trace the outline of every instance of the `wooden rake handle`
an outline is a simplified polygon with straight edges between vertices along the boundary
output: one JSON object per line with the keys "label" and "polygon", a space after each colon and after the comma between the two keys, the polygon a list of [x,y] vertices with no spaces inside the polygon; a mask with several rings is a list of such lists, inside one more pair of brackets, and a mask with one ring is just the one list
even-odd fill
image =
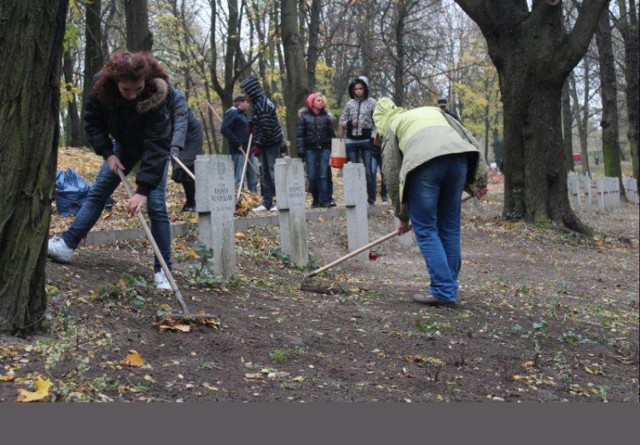
{"label": "wooden rake handle", "polygon": [[[241,176],[241,180],[237,191],[236,202],[237,203],[239,202],[243,185],[245,179],[249,156],[250,150],[251,150],[252,134],[250,134],[247,146],[247,153],[244,152],[241,146],[239,148],[242,153],[245,157]],[[255,169],[252,163],[251,166]]]}
{"label": "wooden rake handle", "polygon": [[172,158],[194,181],[196,180],[195,176],[183,162],[176,156],[172,156]]}
{"label": "wooden rake handle", "polygon": [[[185,303],[181,293],[167,265],[153,236],[141,211],[139,209],[136,214],[154,251],[156,257],[160,263],[163,271],[168,279],[172,288],[180,305],[184,315],[189,315],[190,313]],[[130,198],[133,198],[133,193],[122,171],[119,168],[117,171],[121,181],[123,184]]]}
{"label": "wooden rake handle", "polygon": [[389,239],[399,235],[399,232],[396,230],[384,236],[355,250],[344,256],[304,276],[305,279],[312,277],[349,259]]}
{"label": "wooden rake handle", "polygon": [[[370,243],[365,245],[346,255],[318,269],[313,271],[308,274],[304,275],[304,279],[312,277],[320,273],[345,261],[371,248],[376,246],[389,239],[399,235],[398,229]],[[473,198],[473,195],[468,195],[460,201],[463,203]]]}

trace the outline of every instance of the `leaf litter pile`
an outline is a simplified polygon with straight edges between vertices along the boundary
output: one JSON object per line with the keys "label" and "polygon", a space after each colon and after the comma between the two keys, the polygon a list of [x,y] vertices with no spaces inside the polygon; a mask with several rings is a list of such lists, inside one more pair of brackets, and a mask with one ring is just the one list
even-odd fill
{"label": "leaf litter pile", "polygon": [[[311,264],[305,270],[290,264],[278,245],[278,226],[254,227],[236,235],[236,275],[225,283],[206,269],[207,252],[199,247],[196,231],[173,241],[174,276],[189,307],[220,315],[214,326],[155,317],[159,314],[180,312],[172,292],[156,290],[151,279],[152,251],[145,241],[79,248],[71,265],[47,263],[48,310],[44,333],[28,338],[0,337],[0,400],[28,402],[107,402],[286,401],[295,402],[352,401],[447,402],[461,401],[512,402],[569,402],[638,401],[638,208],[628,205],[607,214],[594,210],[579,216],[597,232],[592,240],[552,228],[542,228],[501,219],[502,184],[494,177],[487,200],[463,205],[463,263],[459,306],[453,309],[424,307],[411,301],[411,295],[425,290],[428,283],[425,264],[410,234],[381,243],[369,261],[349,260],[311,279],[330,294],[300,289],[303,275],[348,253],[345,218],[320,216],[308,221]],[[377,239],[395,228],[389,209],[369,217],[369,240]],[[168,199],[173,217],[181,218],[182,190],[175,188],[176,196]]]}

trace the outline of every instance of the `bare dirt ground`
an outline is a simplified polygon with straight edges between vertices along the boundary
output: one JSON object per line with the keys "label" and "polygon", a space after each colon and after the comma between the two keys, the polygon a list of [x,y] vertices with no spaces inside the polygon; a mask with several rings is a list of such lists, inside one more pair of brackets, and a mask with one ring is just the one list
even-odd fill
{"label": "bare dirt ground", "polygon": [[[47,287],[50,297],[47,332],[24,340],[0,335],[0,401],[15,401],[20,389],[34,391],[34,381],[51,382],[41,400],[123,402],[289,401],[294,402],[347,401],[435,402],[439,401],[544,402],[617,401],[638,402],[638,208],[629,205],[608,214],[595,211],[580,216],[598,232],[592,241],[559,231],[502,220],[500,184],[495,184],[487,201],[465,203],[463,219],[463,266],[459,307],[452,309],[425,307],[411,301],[411,295],[427,288],[428,278],[422,257],[416,247],[395,238],[379,246],[377,261],[349,261],[304,283],[302,275],[347,253],[346,222],[343,218],[323,218],[309,223],[312,264],[305,271],[289,264],[278,247],[278,227],[252,228],[237,238],[237,275],[225,284],[206,273],[195,233],[174,240],[174,273],[190,308],[218,314],[218,326],[189,325],[190,332],[163,330],[154,322],[157,310],[180,311],[173,294],[152,288],[151,249],[145,241],[79,249],[72,265],[47,264]],[[370,218],[369,239],[379,238],[395,228],[390,213]]]}

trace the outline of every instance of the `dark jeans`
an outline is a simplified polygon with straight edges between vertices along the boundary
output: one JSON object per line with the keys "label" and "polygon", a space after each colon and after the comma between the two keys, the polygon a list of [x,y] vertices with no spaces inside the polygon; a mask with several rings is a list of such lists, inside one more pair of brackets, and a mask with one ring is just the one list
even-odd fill
{"label": "dark jeans", "polygon": [[262,148],[262,152],[260,157],[261,161],[261,191],[263,198],[263,205],[268,209],[272,208],[274,198],[276,193],[275,188],[275,181],[274,168],[276,159],[280,156],[280,150],[281,144],[271,146]]}
{"label": "dark jeans", "polygon": [[[382,159],[380,153],[376,153],[372,155],[372,170],[374,185],[376,184],[376,180],[377,170],[380,169],[381,175],[381,180],[380,195],[383,200],[387,199],[388,193],[387,187],[382,168]],[[375,198],[375,186],[374,188],[374,200]]]}
{"label": "dark jeans", "polygon": [[[101,214],[107,200],[120,183],[120,178],[109,170],[106,160],[102,165],[96,180],[92,185],[86,199],[71,225],[61,236],[69,248],[76,249],[80,242],[94,226]],[[162,180],[156,188],[152,189],[147,198],[147,210],[151,224],[151,230],[153,237],[156,242],[167,265],[171,268],[171,234],[169,218],[166,206],[166,189],[168,166],[168,158]],[[161,270],[160,264],[156,258],[153,265],[156,272]],[[125,171],[125,176],[132,170],[135,164],[130,164]],[[114,154],[118,155],[118,146],[114,143]]]}
{"label": "dark jeans", "polygon": [[[258,177],[252,166],[257,170],[257,160],[253,154],[249,154],[249,158],[247,164],[244,185],[250,191],[256,193],[258,188]],[[233,160],[234,166],[235,188],[238,189],[242,178],[242,173],[246,157],[239,153],[235,153],[231,155]]]}
{"label": "dark jeans", "polygon": [[408,175],[405,188],[406,201],[417,242],[425,260],[430,277],[430,294],[440,300],[451,302],[456,302],[458,287],[458,276],[461,266],[461,199],[467,173],[468,162],[466,153],[438,157],[418,167]]}
{"label": "dark jeans", "polygon": [[330,158],[330,149],[309,149],[305,151],[306,163],[310,189],[313,197],[313,203],[317,205],[329,204],[331,197],[329,187],[328,177],[330,174],[330,169],[327,168]]}
{"label": "dark jeans", "polygon": [[374,177],[372,173],[372,160],[373,146],[369,140],[355,143],[347,143],[346,146],[347,157],[349,162],[355,163],[359,163],[361,158],[363,165],[364,163],[368,200],[369,204],[373,204],[375,201],[375,184]]}

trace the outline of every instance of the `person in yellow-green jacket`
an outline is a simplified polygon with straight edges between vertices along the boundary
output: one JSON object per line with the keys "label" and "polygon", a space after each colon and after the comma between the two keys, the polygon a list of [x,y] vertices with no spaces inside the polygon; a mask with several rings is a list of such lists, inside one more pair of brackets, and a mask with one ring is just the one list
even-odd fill
{"label": "person in yellow-green jacket", "polygon": [[464,190],[480,199],[487,193],[487,172],[486,165],[474,138],[462,124],[436,107],[423,107],[412,109],[397,107],[390,98],[383,98],[378,101],[373,117],[378,133],[382,138],[382,150],[383,168],[390,197],[395,207],[395,215],[399,220],[398,230],[401,235],[413,229],[420,249],[425,259],[430,278],[430,290],[413,295],[413,299],[417,302],[433,306],[456,306],[459,285],[458,276],[461,266],[461,198]]}

